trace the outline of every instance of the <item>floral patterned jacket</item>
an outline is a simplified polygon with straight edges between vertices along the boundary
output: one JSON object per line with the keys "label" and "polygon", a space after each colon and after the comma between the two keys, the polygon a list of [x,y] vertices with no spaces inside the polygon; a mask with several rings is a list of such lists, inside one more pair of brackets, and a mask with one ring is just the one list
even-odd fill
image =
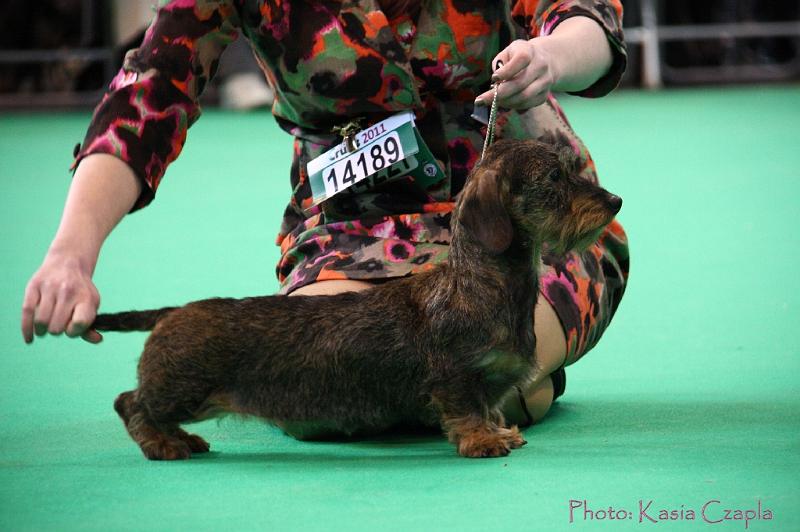
{"label": "floral patterned jacket", "polygon": [[[490,60],[514,39],[547,35],[564,19],[582,15],[596,20],[605,30],[613,51],[614,62],[608,74],[579,95],[592,97],[603,96],[616,86],[625,68],[626,56],[621,27],[622,6],[619,0],[424,0],[416,21],[405,15],[389,21],[374,0],[172,0],[163,2],[140,47],[131,51],[96,111],[75,164],[90,153],[113,153],[130,165],[145,187],[134,209],[147,205],[153,198],[168,165],[180,154],[188,128],[200,117],[199,97],[215,72],[222,50],[241,32],[246,36],[276,93],[272,112],[282,128],[294,136],[294,157],[289,173],[292,195],[277,239],[283,255],[276,269],[285,293],[316,280],[398,277],[428,268],[446,258],[452,204],[480,153],[485,128],[470,117],[475,96],[489,88]],[[341,140],[330,131],[355,116],[374,123],[402,110],[412,110],[423,137],[444,171],[445,179],[423,188],[408,178],[392,181],[356,194],[340,194],[313,208],[306,164]],[[534,138],[571,146],[583,159],[583,176],[596,181],[594,166],[584,145],[573,132],[554,96],[528,111],[505,111],[498,116],[497,137]]]}

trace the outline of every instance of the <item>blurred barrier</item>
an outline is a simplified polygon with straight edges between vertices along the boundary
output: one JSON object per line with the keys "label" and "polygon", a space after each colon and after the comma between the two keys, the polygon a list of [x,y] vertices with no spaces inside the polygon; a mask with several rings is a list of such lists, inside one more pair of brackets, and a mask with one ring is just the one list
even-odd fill
{"label": "blurred barrier", "polygon": [[[696,8],[699,4],[685,4],[678,2],[661,3],[657,0],[627,0],[625,4],[625,32],[630,51],[630,65],[625,84],[642,86],[653,89],[669,84],[771,81],[800,79],[800,20],[782,21],[730,21],[736,18],[753,18],[757,10],[755,1],[751,4],[744,0],[719,0],[703,3],[706,10],[710,4],[727,20],[704,23],[662,23],[678,14],[678,19],[697,18]],[[148,0],[62,0],[62,5],[73,5],[80,8],[76,44],[53,49],[10,47],[5,43],[0,49],[0,74],[7,76],[24,68],[34,72],[26,77],[37,76],[37,68],[46,78],[55,65],[59,65],[61,78],[80,75],[91,80],[88,84],[66,80],[58,90],[38,87],[36,83],[13,87],[13,81],[4,84],[0,78],[0,109],[23,107],[59,107],[90,106],[96,104],[108,82],[117,70],[124,52],[121,32],[136,33],[136,29],[146,23],[144,8],[150,13]],[[780,62],[768,57],[761,62],[737,63],[737,43],[743,39],[782,39],[788,43],[785,61]],[[715,52],[724,53],[726,57],[715,64],[704,65],[689,61],[682,65],[671,64],[665,58],[668,47],[674,42],[687,43],[684,55],[703,55],[699,42],[713,42]],[[787,9],[776,11],[791,13],[798,19],[800,2],[793,0]],[[17,7],[26,5],[18,0]]]}
{"label": "blurred barrier", "polygon": [[[98,71],[97,76],[104,80],[110,80],[118,68],[116,54],[106,31],[108,24],[99,13],[104,13],[108,5],[104,0],[75,0],[56,5],[60,10],[41,0],[39,4],[9,1],[4,14],[5,24],[2,29],[3,35],[14,34],[27,36],[37,33],[53,33],[51,28],[74,24],[77,17],[77,28],[61,32],[70,35],[70,45],[56,48],[34,47],[13,50],[6,41],[0,51],[0,68],[4,77],[19,77],[18,84],[31,84],[31,78],[37,74],[43,77],[53,74],[46,69],[55,65],[64,65],[59,75],[63,78],[76,75],[92,64]],[[95,105],[99,99],[103,85],[99,84],[96,90],[34,90],[39,87],[18,87],[16,91],[0,92],[0,108],[31,107],[65,107]],[[48,24],[34,22],[35,14],[50,13]],[[66,11],[70,14],[69,21],[61,17]],[[14,82],[3,80],[3,89]],[[14,27],[18,23],[27,24],[32,27]],[[64,80],[63,85],[71,85],[70,80]]]}
{"label": "blurred barrier", "polygon": [[658,25],[658,0],[639,0],[635,2],[625,2],[626,10],[637,9],[640,24],[634,27],[625,27],[626,42],[642,46],[641,71],[642,86],[653,89],[663,86],[665,71],[671,81],[679,83],[741,82],[748,81],[773,81],[795,79],[800,75],[800,54],[795,53],[793,59],[783,64],[739,65],[726,64],[715,66],[673,67],[665,63],[662,56],[662,43],[668,41],[685,41],[714,40],[726,42],[743,38],[800,37],[800,20],[768,22],[737,22],[702,24]]}
{"label": "blurred barrier", "polygon": [[[110,80],[118,68],[113,47],[101,47],[99,48],[78,48],[55,50],[16,50],[8,51],[0,50],[0,65],[25,63],[36,64],[43,64],[76,61],[83,64],[90,63],[100,63],[102,67],[104,78]],[[103,89],[96,90],[83,90],[28,92],[0,93],[0,108],[31,107],[66,107],[95,105],[103,93]]]}

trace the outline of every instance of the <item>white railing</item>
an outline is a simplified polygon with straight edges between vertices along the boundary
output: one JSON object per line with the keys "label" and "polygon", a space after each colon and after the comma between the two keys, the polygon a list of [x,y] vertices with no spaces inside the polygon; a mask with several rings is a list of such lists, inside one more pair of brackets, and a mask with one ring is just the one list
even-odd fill
{"label": "white railing", "polygon": [[[625,27],[625,42],[642,45],[642,84],[649,89],[662,87],[664,65],[661,58],[661,43],[665,41],[683,41],[705,39],[727,39],[761,37],[800,37],[800,21],[774,22],[742,22],[718,24],[678,25],[663,26],[658,24],[657,9],[657,0],[639,0],[641,25],[637,27]],[[724,71],[733,67],[692,67],[692,70],[700,74],[705,73],[711,76],[715,72]],[[734,67],[743,77],[749,72],[762,69],[752,67]],[[770,65],[770,69],[774,72],[776,66]]]}

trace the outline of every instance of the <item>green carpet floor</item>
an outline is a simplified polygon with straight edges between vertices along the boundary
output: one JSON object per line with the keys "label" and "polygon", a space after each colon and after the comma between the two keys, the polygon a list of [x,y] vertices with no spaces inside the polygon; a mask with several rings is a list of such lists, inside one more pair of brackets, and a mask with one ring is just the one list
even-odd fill
{"label": "green carpet floor", "polygon": [[[800,259],[800,87],[789,86],[659,92],[620,92],[599,101],[564,99],[566,111],[594,154],[604,186],[625,198],[620,217],[631,240],[632,266],[629,288],[613,324],[598,347],[569,371],[567,392],[544,422],[525,431],[530,445],[501,460],[462,460],[442,438],[431,436],[388,436],[355,443],[301,443],[260,422],[229,419],[195,426],[214,448],[208,456],[176,464],[145,461],[110,407],[117,393],[132,386],[144,334],[108,334],[100,347],[52,337],[24,346],[19,330],[19,309],[26,282],[40,262],[57,225],[68,184],[71,147],[83,137],[89,114],[0,115],[0,310],[0,530],[707,530],[800,531],[800,283],[797,272]],[[106,244],[95,277],[106,311],[164,306],[216,295],[237,296],[272,293],[276,289],[274,236],[289,192],[286,180],[291,141],[266,114],[237,115],[209,111],[192,130],[183,156],[170,169],[153,206],[126,219]],[[754,510],[761,504],[762,520],[722,521],[726,510]],[[653,523],[662,508],[676,511],[677,520]],[[598,511],[613,507],[615,520]]]}

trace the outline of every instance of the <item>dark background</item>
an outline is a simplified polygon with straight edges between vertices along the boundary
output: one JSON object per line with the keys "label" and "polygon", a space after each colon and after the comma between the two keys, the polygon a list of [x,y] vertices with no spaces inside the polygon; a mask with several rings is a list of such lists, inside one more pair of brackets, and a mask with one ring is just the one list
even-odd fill
{"label": "dark background", "polygon": [[[0,95],[5,106],[46,105],[91,105],[121,64],[125,50],[136,45],[139,37],[118,45],[113,44],[110,31],[111,7],[109,1],[69,0],[4,0],[0,25]],[[800,80],[800,30],[795,29],[795,35],[758,37],[725,35],[719,25],[770,22],[786,23],[800,20],[800,3],[796,0],[778,0],[767,2],[751,0],[715,0],[699,2],[688,0],[653,1],[658,28],[707,25],[690,39],[659,38],[658,59],[662,85],[667,86]],[[622,86],[635,87],[643,85],[643,47],[639,40],[631,38],[629,44],[630,64]],[[647,5],[646,0],[624,1],[625,12],[624,25],[632,37],[643,24],[642,8]],[[215,95],[213,90],[204,98],[213,105]]]}

